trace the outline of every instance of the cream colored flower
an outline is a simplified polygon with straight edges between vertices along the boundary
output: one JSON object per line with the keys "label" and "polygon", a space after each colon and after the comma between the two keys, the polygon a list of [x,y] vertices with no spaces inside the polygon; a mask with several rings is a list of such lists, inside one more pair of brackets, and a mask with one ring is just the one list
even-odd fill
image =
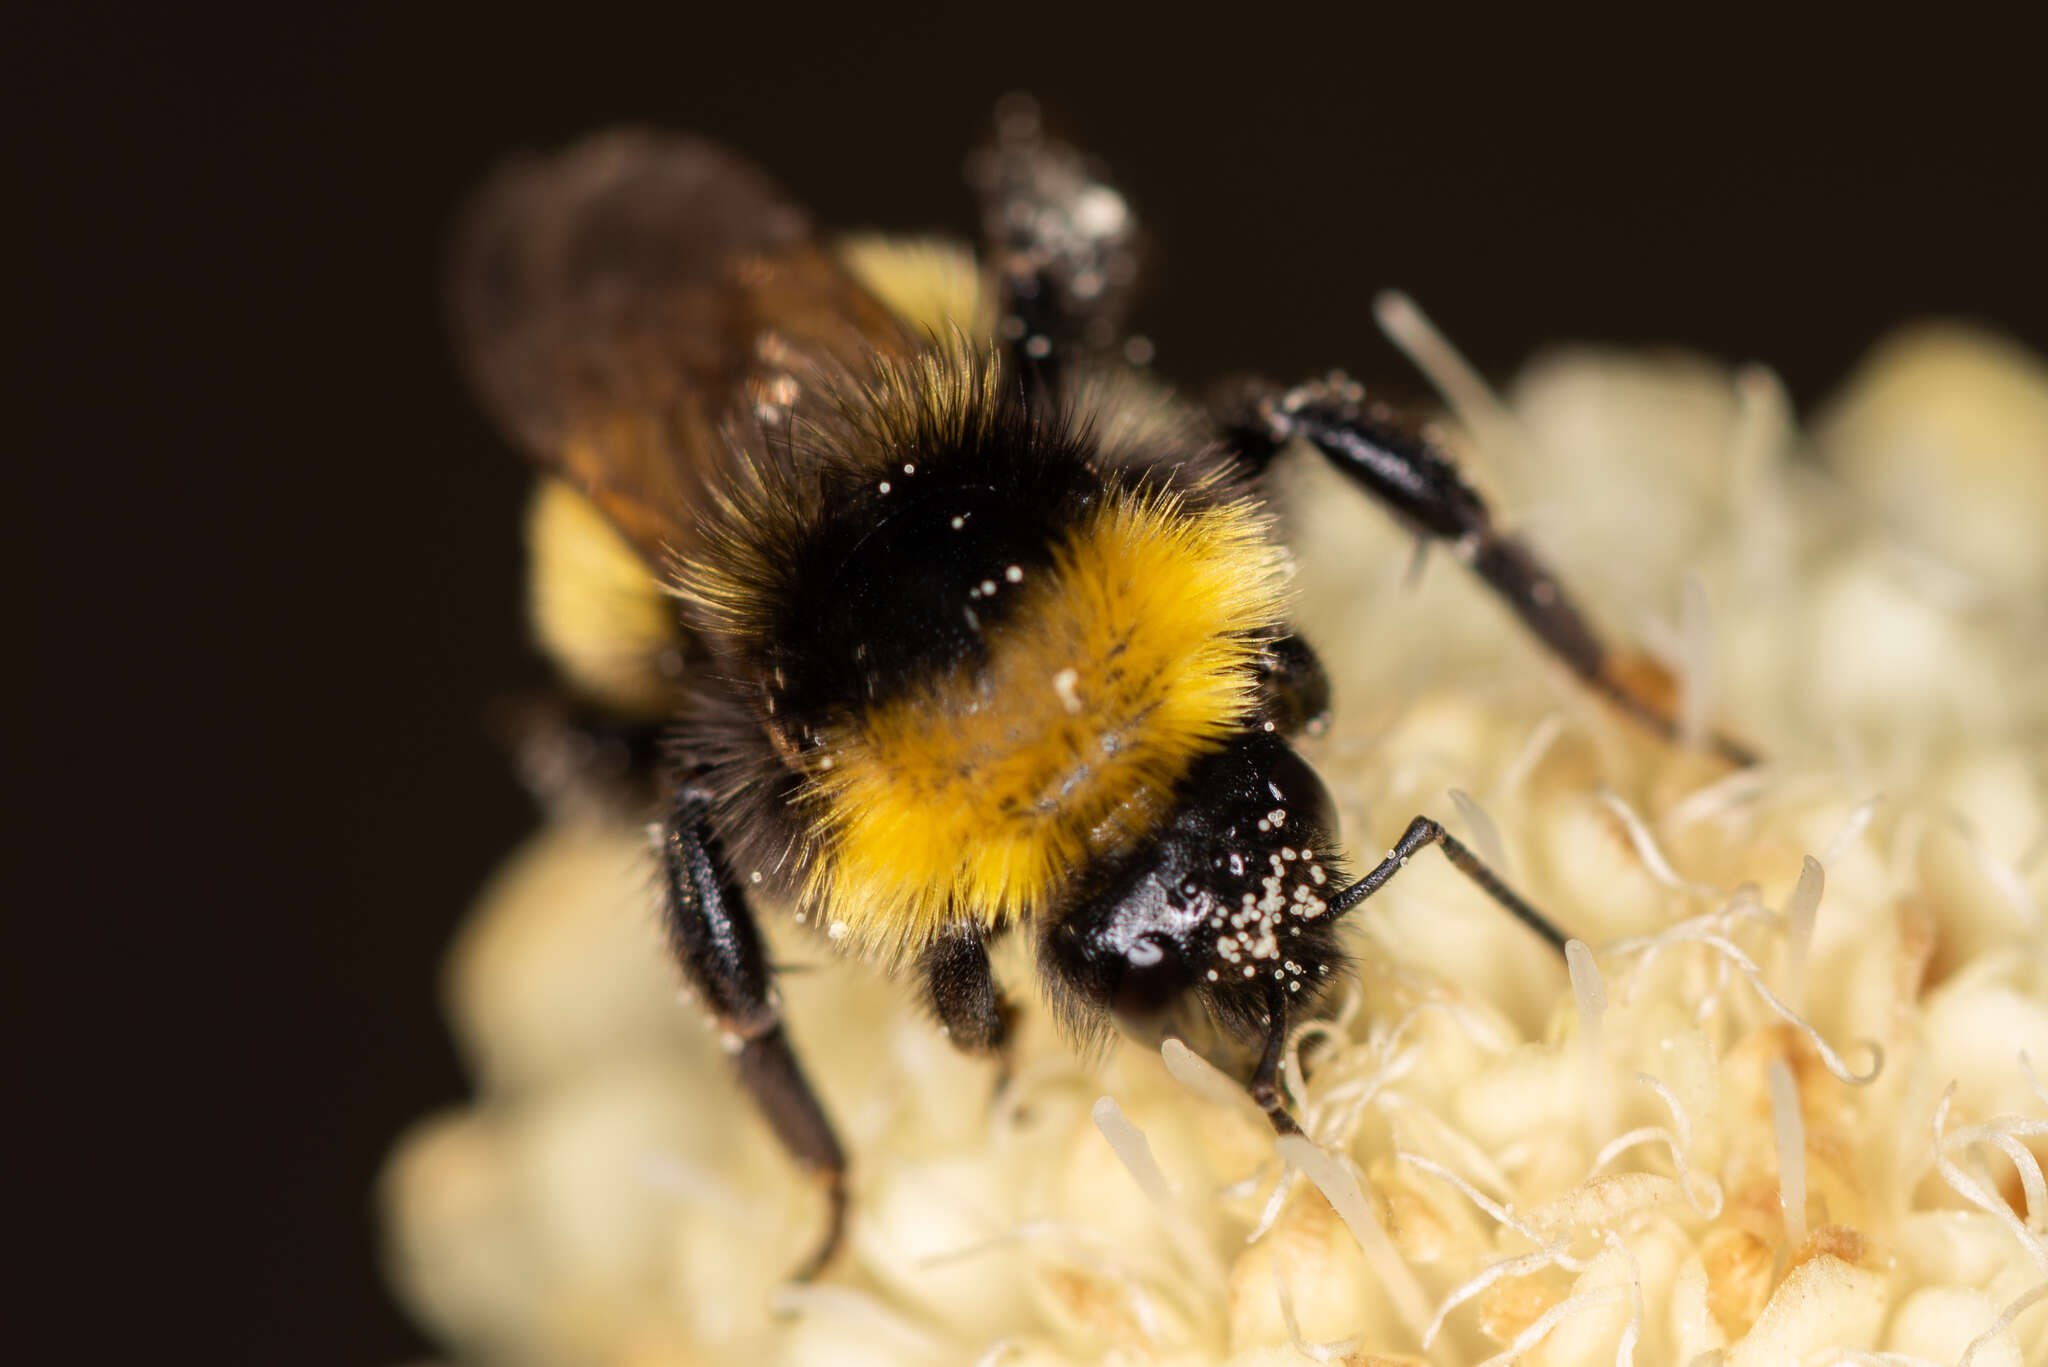
{"label": "cream colored flower", "polygon": [[1770,758],[1745,773],[1647,738],[1584,695],[1451,563],[1410,580],[1409,551],[1384,515],[1306,461],[1288,489],[1306,624],[1337,680],[1338,725],[1311,748],[1357,851],[1383,850],[1417,812],[1441,816],[1592,950],[1568,969],[1429,853],[1356,914],[1359,970],[1334,1019],[1298,1031],[1286,1078],[1310,1140],[1285,1152],[1236,1086],[1172,1046],[1084,1065],[1028,1006],[1011,1076],[958,1056],[892,986],[779,921],[772,929],[795,1035],[856,1160],[850,1250],[818,1284],[781,1284],[816,1235],[819,1204],[735,1088],[661,950],[638,832],[560,827],[539,832],[488,888],[451,958],[449,1009],[479,1085],[476,1105],[426,1122],[399,1145],[383,1184],[393,1270],[406,1301],[464,1359],[502,1363],[1115,1364],[1968,1362],[1976,1367],[2048,1361],[2048,1093],[2048,936],[2048,376],[2038,360],[1974,333],[1931,328],[1892,341],[1804,436],[1769,377],[1695,362],[1569,352],[1532,365],[1499,409],[1465,387],[1451,438],[1620,640],[1641,642],[1675,681],[1682,715],[1731,727]]}

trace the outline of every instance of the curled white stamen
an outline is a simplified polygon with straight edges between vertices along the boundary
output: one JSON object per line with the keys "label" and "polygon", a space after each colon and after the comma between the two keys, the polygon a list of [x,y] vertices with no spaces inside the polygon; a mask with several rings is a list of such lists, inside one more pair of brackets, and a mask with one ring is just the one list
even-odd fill
{"label": "curled white stamen", "polygon": [[1520,1234],[1534,1244],[1544,1247],[1548,1242],[1542,1233],[1519,1217],[1510,1206],[1494,1200],[1479,1190],[1461,1175],[1441,1163],[1413,1151],[1402,1149],[1395,1152],[1396,1161],[1405,1163],[1448,1183],[1456,1188],[1469,1200],[1497,1223]]}
{"label": "curled white stamen", "polygon": [[1504,1367],[1518,1360],[1564,1319],[1582,1311],[1623,1299],[1626,1293],[1619,1287],[1606,1287],[1570,1297],[1554,1306],[1531,1324],[1501,1353],[1485,1359],[1478,1367]]}
{"label": "curled white stamen", "polygon": [[1768,987],[1758,966],[1742,949],[1722,935],[1675,926],[1661,935],[1637,938],[1608,945],[1608,954],[1616,955],[1663,944],[1682,942],[1696,943],[1716,950],[1744,979],[1768,1009],[1807,1038],[1831,1074],[1845,1083],[1862,1086],[1875,1080],[1882,1070],[1885,1054],[1876,1040],[1860,1041],[1870,1056],[1870,1066],[1860,1073],[1850,1068],[1819,1031],[1789,1006]]}
{"label": "curled white stamen", "polygon": [[1994,1217],[2009,1230],[2041,1271],[2048,1275],[2048,1242],[2024,1224],[2000,1196],[1966,1173],[1949,1156],[1948,1152],[1954,1137],[1945,1134],[1947,1116],[1954,1099],[1956,1084],[1951,1080],[1933,1115],[1934,1162],[1944,1181],[1962,1197]]}
{"label": "curled white stamen", "polygon": [[2048,1121],[2001,1114],[1979,1124],[1961,1128],[1949,1133],[1946,1141],[1952,1149],[1982,1143],[1998,1148],[2013,1164],[2020,1178],[2026,1202],[2026,1225],[2036,1233],[2048,1233],[2048,1187],[2037,1159],[2020,1138],[2048,1136]]}
{"label": "curled white stamen", "polygon": [[1709,884],[1684,879],[1673,869],[1645,824],[1628,803],[1611,791],[1603,790],[1596,796],[1622,824],[1638,856],[1656,880],[1668,889],[1691,896],[1718,900],[1727,897],[1726,891]]}
{"label": "curled white stamen", "polygon": [[1312,1361],[1327,1363],[1347,1358],[1357,1349],[1359,1342],[1356,1338],[1324,1343],[1305,1342],[1301,1334],[1290,1286],[1276,1263],[1273,1271],[1276,1297],[1290,1345],[1298,1353]]}
{"label": "curled white stamen", "polygon": [[1667,831],[1677,833],[1754,801],[1779,780],[1766,766],[1740,770],[1698,788],[1673,804],[1663,817],[1663,825]]}
{"label": "curled white stamen", "polygon": [[1958,1361],[1957,1367],[1971,1367],[1979,1350],[1989,1345],[1992,1340],[2005,1333],[2021,1313],[2048,1295],[2048,1283],[2041,1283],[2031,1288],[2016,1298],[1976,1337],[1968,1344]]}
{"label": "curled white stamen", "polygon": [[1503,1201],[1514,1186],[1496,1161],[1469,1136],[1446,1121],[1427,1105],[1400,1092],[1389,1092],[1380,1100],[1382,1111],[1402,1113],[1415,1128],[1418,1137],[1425,1137],[1470,1175],[1469,1181]]}
{"label": "curled white stamen", "polygon": [[1558,1260],[1559,1247],[1545,1247],[1532,1252],[1502,1260],[1489,1265],[1448,1294],[1422,1337],[1424,1350],[1431,1348],[1451,1312],[1505,1277],[1526,1275],[1555,1264]]}

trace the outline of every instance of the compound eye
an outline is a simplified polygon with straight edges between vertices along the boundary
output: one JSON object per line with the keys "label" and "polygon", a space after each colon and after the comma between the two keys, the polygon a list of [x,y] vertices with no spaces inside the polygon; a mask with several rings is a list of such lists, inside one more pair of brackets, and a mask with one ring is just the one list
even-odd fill
{"label": "compound eye", "polygon": [[1324,784],[1312,768],[1290,749],[1283,752],[1269,773],[1267,791],[1285,814],[1285,831],[1298,839],[1310,838],[1308,832],[1314,832],[1327,840],[1337,835],[1337,822],[1334,803]]}
{"label": "compound eye", "polygon": [[1142,1027],[1150,1025],[1173,1008],[1191,981],[1191,971],[1182,947],[1169,935],[1149,931],[1136,936],[1123,949],[1123,963],[1110,1006],[1127,1025]]}

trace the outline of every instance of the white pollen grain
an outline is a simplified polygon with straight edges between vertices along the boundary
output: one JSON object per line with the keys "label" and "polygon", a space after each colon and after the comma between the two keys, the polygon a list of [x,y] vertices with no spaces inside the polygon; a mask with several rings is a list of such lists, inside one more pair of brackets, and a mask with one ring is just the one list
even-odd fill
{"label": "white pollen grain", "polygon": [[1078,691],[1079,674],[1077,669],[1070,667],[1060,671],[1053,677],[1052,686],[1064,709],[1069,715],[1077,715],[1082,711],[1083,703]]}
{"label": "white pollen grain", "polygon": [[1013,584],[1021,582],[1023,575],[1021,567],[1017,565],[1011,565],[1005,569],[1005,577],[1007,581]]}
{"label": "white pollen grain", "polygon": [[881,481],[878,486],[879,492],[886,495],[891,492],[892,487],[890,481]]}

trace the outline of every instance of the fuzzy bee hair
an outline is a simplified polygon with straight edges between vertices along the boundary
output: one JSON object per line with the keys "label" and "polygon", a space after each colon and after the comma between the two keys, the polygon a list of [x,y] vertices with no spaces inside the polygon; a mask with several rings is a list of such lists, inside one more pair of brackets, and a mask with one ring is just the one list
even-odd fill
{"label": "fuzzy bee hair", "polygon": [[1189,769],[1247,717],[1255,702],[1254,659],[1284,621],[1283,563],[1261,510],[1159,399],[1130,416],[1137,389],[1092,383],[1049,412],[1027,410],[997,357],[953,334],[864,377],[830,373],[795,376],[782,393],[820,399],[759,423],[736,476],[707,507],[697,554],[679,565],[676,584],[692,625],[747,705],[691,708],[682,746],[712,763],[705,780],[720,795],[740,868],[769,877],[869,956],[895,958],[964,923],[987,929],[1035,921],[1063,903],[1075,874],[1126,852],[1157,830]]}

